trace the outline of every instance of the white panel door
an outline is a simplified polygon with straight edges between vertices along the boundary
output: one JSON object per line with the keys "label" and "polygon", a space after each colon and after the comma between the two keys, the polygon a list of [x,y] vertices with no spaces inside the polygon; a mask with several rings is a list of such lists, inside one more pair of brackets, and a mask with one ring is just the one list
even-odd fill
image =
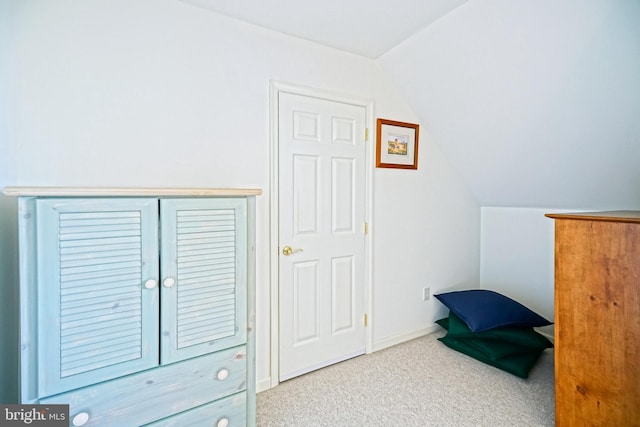
{"label": "white panel door", "polygon": [[366,108],[360,106],[299,95],[279,93],[279,294],[280,318],[279,377],[281,381],[363,353],[365,349],[364,309],[365,269],[365,140]]}

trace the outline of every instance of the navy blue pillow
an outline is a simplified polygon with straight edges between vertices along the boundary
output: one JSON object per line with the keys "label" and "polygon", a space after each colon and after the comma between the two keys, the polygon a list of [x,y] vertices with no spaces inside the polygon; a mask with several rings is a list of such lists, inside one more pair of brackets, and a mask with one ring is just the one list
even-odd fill
{"label": "navy blue pillow", "polygon": [[537,327],[551,325],[551,322],[519,303],[497,292],[483,289],[473,289],[475,290],[456,291],[433,295],[468,326],[472,332],[479,332],[507,326],[516,327]]}

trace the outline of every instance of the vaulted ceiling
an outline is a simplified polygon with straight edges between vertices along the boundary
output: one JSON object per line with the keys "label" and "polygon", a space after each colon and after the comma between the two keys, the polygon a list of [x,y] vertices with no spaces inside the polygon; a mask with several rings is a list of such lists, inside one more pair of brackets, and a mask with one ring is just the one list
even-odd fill
{"label": "vaulted ceiling", "polygon": [[349,52],[374,59],[440,18],[468,0],[398,0],[391,2],[363,0],[325,0],[318,2],[291,0],[184,0],[182,1],[199,6],[233,18]]}
{"label": "vaulted ceiling", "polygon": [[377,62],[395,83],[419,118],[423,130],[432,137],[467,183],[482,206],[537,207],[579,209],[640,209],[640,3],[636,0],[519,0],[400,0],[385,2],[327,0],[311,3],[292,0],[182,0],[231,17],[370,58]]}

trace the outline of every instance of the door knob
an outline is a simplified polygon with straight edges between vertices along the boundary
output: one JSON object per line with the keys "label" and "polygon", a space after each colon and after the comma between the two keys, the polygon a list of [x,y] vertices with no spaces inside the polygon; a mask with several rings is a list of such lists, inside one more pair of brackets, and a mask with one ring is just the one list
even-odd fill
{"label": "door knob", "polygon": [[283,255],[288,256],[294,253],[300,252],[304,251],[302,249],[298,248],[299,249],[294,249],[289,246],[285,246],[282,251]]}

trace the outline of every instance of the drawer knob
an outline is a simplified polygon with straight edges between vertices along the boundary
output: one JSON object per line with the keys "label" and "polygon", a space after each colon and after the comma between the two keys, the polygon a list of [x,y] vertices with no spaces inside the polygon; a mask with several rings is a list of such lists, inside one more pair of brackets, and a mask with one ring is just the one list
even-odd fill
{"label": "drawer knob", "polygon": [[170,287],[174,286],[175,282],[175,279],[170,277],[169,277],[165,279],[163,283],[166,288],[170,288]]}
{"label": "drawer knob", "polygon": [[216,426],[217,427],[228,427],[229,423],[229,422],[228,418],[223,418],[219,420]]}
{"label": "drawer knob", "polygon": [[82,426],[86,424],[89,420],[89,414],[85,412],[81,412],[79,413],[73,417],[72,424],[74,426]]}
{"label": "drawer knob", "polygon": [[152,279],[148,279],[144,284],[145,288],[150,289],[154,289],[157,285],[157,284],[156,280]]}
{"label": "drawer knob", "polygon": [[226,369],[222,369],[217,372],[217,379],[223,381],[221,380],[225,380],[229,375],[229,371]]}

